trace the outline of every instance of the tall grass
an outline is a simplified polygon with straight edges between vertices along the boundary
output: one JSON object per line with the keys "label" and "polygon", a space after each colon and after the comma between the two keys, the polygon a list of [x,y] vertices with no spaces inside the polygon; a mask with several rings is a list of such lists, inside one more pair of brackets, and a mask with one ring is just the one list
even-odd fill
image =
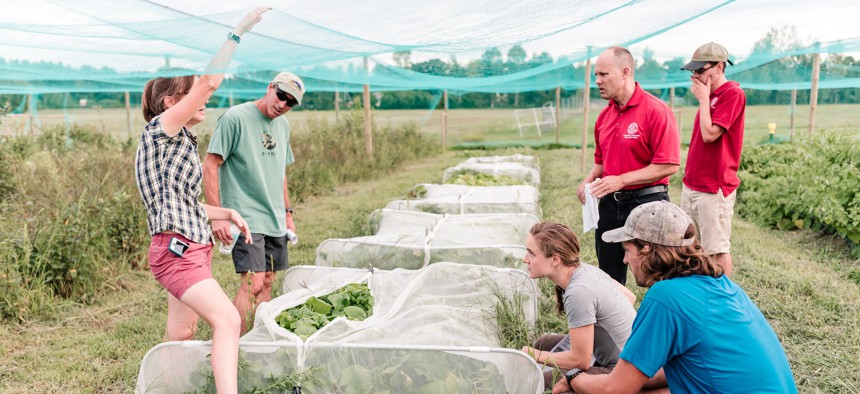
{"label": "tall grass", "polygon": [[0,231],[3,235],[0,245],[0,257],[5,263],[0,266],[0,315],[7,318],[24,319],[48,314],[60,300],[84,303],[91,302],[103,280],[127,268],[140,266],[144,255],[139,246],[145,242],[145,215],[137,197],[131,167],[133,154],[129,147],[90,128],[74,128],[69,131],[70,139],[61,127],[36,137],[20,137],[14,140],[4,140],[0,146],[3,165],[0,174],[7,193],[0,208]]}
{"label": "tall grass", "polygon": [[[136,140],[120,141],[91,127],[74,127],[68,130],[58,126],[36,137],[9,138],[0,141],[0,224],[0,285],[0,317],[18,320],[53,317],[55,309],[64,302],[91,303],[107,279],[128,270],[143,269],[149,237],[146,225],[146,214],[137,192],[133,169]],[[352,113],[336,124],[330,125],[324,121],[312,123],[313,133],[300,134],[291,141],[297,162],[289,170],[290,193],[295,202],[312,195],[326,194],[344,182],[378,176],[409,160],[434,154],[439,149],[418,133],[415,125],[383,128],[374,134],[374,157],[367,157],[364,152],[363,123],[359,113]],[[199,150],[204,156],[210,135],[201,135]]]}
{"label": "tall grass", "polygon": [[325,118],[309,119],[307,123],[308,132],[294,134],[291,143],[297,161],[288,168],[288,180],[291,197],[300,202],[310,195],[318,195],[328,193],[342,183],[367,179],[390,170],[405,162],[437,153],[439,149],[438,145],[427,140],[425,136],[421,135],[416,124],[409,123],[396,127],[375,127],[372,137],[373,145],[373,156],[369,157],[365,152],[363,114],[357,111],[352,111],[333,124],[329,124]]}

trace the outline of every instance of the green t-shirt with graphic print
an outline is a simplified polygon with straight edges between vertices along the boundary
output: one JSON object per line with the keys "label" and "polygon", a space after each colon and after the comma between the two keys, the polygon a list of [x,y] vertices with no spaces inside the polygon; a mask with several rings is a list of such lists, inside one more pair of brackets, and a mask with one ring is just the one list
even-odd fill
{"label": "green t-shirt with graphic print", "polygon": [[237,210],[248,223],[252,233],[259,233],[271,236],[283,236],[286,232],[284,194],[284,183],[286,167],[295,162],[290,143],[290,126],[286,117],[280,116],[274,119],[268,119],[252,101],[232,107],[219,118],[207,152],[219,155],[225,160],[219,170],[219,181],[221,206]]}

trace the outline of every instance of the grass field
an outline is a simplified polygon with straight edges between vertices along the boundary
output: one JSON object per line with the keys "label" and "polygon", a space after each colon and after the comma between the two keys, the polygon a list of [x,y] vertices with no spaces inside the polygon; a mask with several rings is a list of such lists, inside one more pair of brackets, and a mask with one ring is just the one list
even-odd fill
{"label": "grass field", "polygon": [[[529,141],[555,142],[555,130],[544,130],[539,138],[536,128],[524,129],[521,139],[513,109],[479,109],[475,110],[448,110],[448,146],[464,142]],[[74,109],[64,110],[43,110],[39,112],[39,124],[46,128],[71,122],[82,124],[92,124],[109,133],[124,137],[130,134],[125,108],[95,109]],[[746,116],[746,143],[757,143],[768,138],[768,123],[776,123],[776,134],[782,138],[789,138],[790,110],[788,105],[748,106]],[[410,122],[417,123],[423,132],[438,135],[441,145],[441,123],[442,111],[412,110],[374,111],[372,116],[378,125],[390,124],[395,125]],[[816,128],[848,128],[860,124],[860,105],[819,105],[816,114]],[[581,144],[584,125],[582,109],[563,109],[560,116],[562,121],[559,136],[560,143]],[[335,111],[294,111],[287,116],[299,132],[313,132],[307,129],[308,119],[325,119],[334,124],[336,116]],[[682,133],[682,142],[689,142],[692,124],[697,107],[676,107],[677,116]],[[0,133],[14,134],[26,131],[27,117],[19,115],[11,117],[0,117]],[[804,135],[808,132],[809,106],[799,106],[795,118],[795,135]],[[215,108],[208,110],[207,119],[196,129],[202,132],[211,132],[218,117],[225,109]],[[588,142],[592,143],[593,123],[606,101],[598,100],[590,109],[588,127]],[[144,122],[139,108],[132,108],[131,119],[134,135]]]}
{"label": "grass field", "polygon": [[[860,261],[850,257],[838,242],[806,232],[782,232],[758,227],[736,217],[733,230],[735,271],[734,278],[761,308],[784,343],[800,392],[860,393],[860,285],[847,274],[860,266]],[[14,323],[6,321],[0,324],[0,392],[132,392],[139,366],[146,351],[163,339],[166,315],[165,293],[147,271],[127,270],[108,282],[91,305],[77,305],[62,309],[51,319]],[[450,151],[435,157],[412,162],[378,179],[344,185],[325,196],[312,197],[296,206],[296,219],[301,243],[290,247],[291,264],[312,264],[316,245],[327,238],[352,236],[363,231],[368,213],[401,195],[416,183],[439,183],[444,169],[464,159],[467,153]],[[525,153],[539,156],[542,168],[541,203],[545,219],[564,221],[576,229],[581,223],[580,206],[573,192],[583,175],[579,168],[580,151],[572,149],[531,151],[527,150],[502,150],[493,154]],[[513,114],[507,110],[451,111],[450,124],[460,139],[465,134],[485,135],[487,140],[507,140],[518,134],[506,117]],[[767,136],[767,121],[781,122],[775,116],[787,117],[787,107],[751,107],[748,111],[748,144]],[[824,127],[847,127],[860,123],[855,106],[822,106],[817,117]],[[239,283],[228,259],[217,253],[212,266],[216,278],[232,297]],[[395,111],[377,113],[377,122],[421,121],[424,111]],[[593,232],[583,236],[582,255],[585,262],[595,262]],[[126,121],[123,109],[102,120],[105,129],[115,129]],[[333,116],[333,113],[297,113],[289,115],[301,132],[306,116]],[[583,119],[574,116],[564,122],[575,140]],[[438,112],[423,127],[427,133],[438,133]],[[197,339],[207,339],[212,332],[203,323]],[[676,178],[671,191],[673,201],[680,201]],[[644,292],[629,281],[631,289],[641,298]],[[96,114],[80,113],[81,118]],[[683,117],[691,122],[693,115]]]}

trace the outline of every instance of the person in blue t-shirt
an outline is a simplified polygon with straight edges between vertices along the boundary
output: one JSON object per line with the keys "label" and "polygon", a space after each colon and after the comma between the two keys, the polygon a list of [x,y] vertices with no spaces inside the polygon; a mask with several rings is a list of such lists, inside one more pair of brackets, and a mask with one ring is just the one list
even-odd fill
{"label": "person in blue t-shirt", "polygon": [[629,265],[638,285],[649,288],[641,304],[630,335],[615,369],[608,375],[575,374],[568,377],[568,383],[577,393],[636,392],[662,368],[672,393],[798,393],[786,355],[778,338],[759,309],[742,289],[728,278],[710,256],[705,255],[696,238],[695,226],[681,208],[669,202],[661,201],[642,205],[633,210],[624,227],[604,233],[602,238],[607,242],[622,242],[625,253],[624,262]]}

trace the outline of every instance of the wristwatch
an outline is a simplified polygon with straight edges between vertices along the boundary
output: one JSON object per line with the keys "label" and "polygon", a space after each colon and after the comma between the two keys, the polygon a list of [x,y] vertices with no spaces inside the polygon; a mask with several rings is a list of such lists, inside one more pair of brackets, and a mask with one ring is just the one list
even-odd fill
{"label": "wristwatch", "polygon": [[293,208],[289,207],[285,209],[286,211],[286,213],[293,214],[294,211]]}
{"label": "wristwatch", "polygon": [[227,35],[227,38],[235,41],[237,44],[240,43],[241,39],[241,37],[235,34],[231,31],[229,31]]}
{"label": "wristwatch", "polygon": [[575,378],[580,374],[584,372],[584,371],[577,369],[571,369],[566,376],[567,382],[569,387],[572,389],[572,386],[571,381]]}

